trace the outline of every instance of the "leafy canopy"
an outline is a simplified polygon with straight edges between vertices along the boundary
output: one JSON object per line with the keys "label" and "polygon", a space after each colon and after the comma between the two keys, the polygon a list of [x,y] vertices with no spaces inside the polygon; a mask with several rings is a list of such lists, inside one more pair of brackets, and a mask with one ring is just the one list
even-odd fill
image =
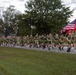
{"label": "leafy canopy", "polygon": [[41,34],[46,33],[46,34],[52,32],[50,33],[54,33],[55,31],[55,33],[60,31],[61,28],[68,22],[68,18],[71,16],[72,12],[73,11],[70,11],[69,7],[64,7],[66,6],[62,5],[61,0],[31,0],[27,1],[27,3],[25,5],[26,10],[25,11],[25,15],[27,15],[27,18],[25,18],[29,20],[29,24],[27,24],[31,26],[29,27],[34,26],[37,28],[35,29],[36,33],[37,33]]}

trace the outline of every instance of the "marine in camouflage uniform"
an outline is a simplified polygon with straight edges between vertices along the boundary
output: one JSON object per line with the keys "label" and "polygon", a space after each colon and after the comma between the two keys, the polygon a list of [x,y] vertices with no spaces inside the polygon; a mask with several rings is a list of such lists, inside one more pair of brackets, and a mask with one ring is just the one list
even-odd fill
{"label": "marine in camouflage uniform", "polygon": [[0,38],[0,46],[1,46],[3,41],[1,36]]}
{"label": "marine in camouflage uniform", "polygon": [[39,42],[39,35],[37,33],[34,38],[34,47],[38,48]]}
{"label": "marine in camouflage uniform", "polygon": [[64,37],[62,35],[59,39],[59,49],[62,50],[63,50],[64,44]]}
{"label": "marine in camouflage uniform", "polygon": [[59,44],[59,37],[57,33],[54,37],[54,44],[56,48]]}
{"label": "marine in camouflage uniform", "polygon": [[51,46],[52,48],[53,46],[53,38],[52,34],[48,34],[50,35],[47,35],[47,45],[49,51]]}

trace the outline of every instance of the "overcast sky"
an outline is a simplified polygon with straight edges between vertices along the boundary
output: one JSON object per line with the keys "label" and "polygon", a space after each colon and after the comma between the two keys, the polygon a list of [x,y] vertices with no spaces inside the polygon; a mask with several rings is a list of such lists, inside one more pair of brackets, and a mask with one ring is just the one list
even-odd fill
{"label": "overcast sky", "polygon": [[[27,0],[0,0],[0,11],[4,6],[4,10],[6,7],[9,7],[9,5],[14,5],[16,9],[22,12],[23,13],[25,9],[24,3],[25,5],[26,1],[29,1]],[[62,1],[66,6],[70,6],[70,9],[73,10],[74,9],[73,17],[70,18],[70,20],[74,20],[76,17],[76,0],[62,0]]]}
{"label": "overcast sky", "polygon": [[76,0],[62,0],[65,5],[70,7],[71,10],[74,10],[73,15],[70,19],[70,21],[74,21],[72,20],[76,19]]}

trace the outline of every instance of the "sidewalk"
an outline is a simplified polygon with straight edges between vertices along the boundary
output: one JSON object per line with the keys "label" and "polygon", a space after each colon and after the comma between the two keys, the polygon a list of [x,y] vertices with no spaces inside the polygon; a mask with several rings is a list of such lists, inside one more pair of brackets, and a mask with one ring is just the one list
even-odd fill
{"label": "sidewalk", "polygon": [[37,48],[31,47],[31,48],[28,46],[22,46],[24,47],[17,46],[11,47],[13,46],[3,46],[1,47],[6,47],[17,48],[21,48],[30,50],[34,50],[45,51],[54,52],[65,53],[76,54],[76,50],[73,46],[70,51],[71,52],[67,52],[67,47],[64,47],[63,50],[60,50],[57,48],[52,49],[51,46],[49,51],[48,48],[42,49],[44,48]]}

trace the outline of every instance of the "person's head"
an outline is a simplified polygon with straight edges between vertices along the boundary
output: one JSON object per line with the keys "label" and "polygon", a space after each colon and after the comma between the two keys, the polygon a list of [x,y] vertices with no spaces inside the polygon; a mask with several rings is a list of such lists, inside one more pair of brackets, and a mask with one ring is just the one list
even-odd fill
{"label": "person's head", "polygon": [[57,37],[58,37],[58,34],[54,35]]}

